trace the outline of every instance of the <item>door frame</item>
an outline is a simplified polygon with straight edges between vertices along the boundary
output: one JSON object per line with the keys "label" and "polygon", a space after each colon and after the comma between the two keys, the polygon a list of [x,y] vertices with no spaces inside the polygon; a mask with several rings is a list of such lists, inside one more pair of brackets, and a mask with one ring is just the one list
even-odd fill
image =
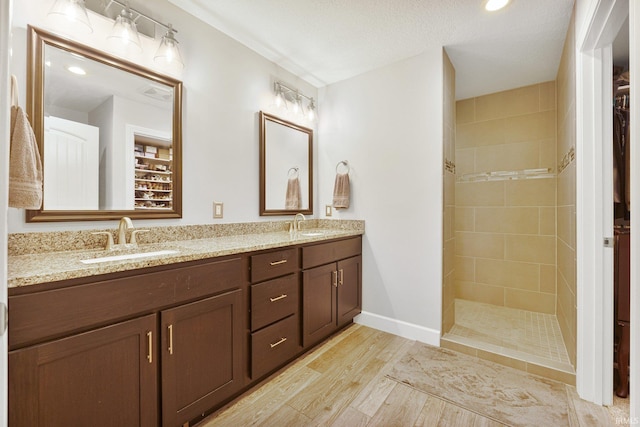
{"label": "door frame", "polygon": [[[613,393],[613,249],[604,246],[604,237],[613,237],[612,154],[611,145],[602,142],[611,140],[612,134],[611,102],[612,98],[612,43],[630,11],[629,0],[598,0],[590,2],[585,22],[576,36],[576,195],[577,283],[577,348],[576,385],[579,395],[584,399],[600,404],[612,404]],[[631,359],[637,355],[637,332],[638,328],[634,328],[634,296],[637,291],[634,281],[635,269],[632,263],[632,299],[631,340],[635,347],[631,349]],[[631,378],[632,417],[638,398],[634,385],[640,377],[632,369]],[[633,64],[634,34],[634,24],[630,21],[630,57]]]}

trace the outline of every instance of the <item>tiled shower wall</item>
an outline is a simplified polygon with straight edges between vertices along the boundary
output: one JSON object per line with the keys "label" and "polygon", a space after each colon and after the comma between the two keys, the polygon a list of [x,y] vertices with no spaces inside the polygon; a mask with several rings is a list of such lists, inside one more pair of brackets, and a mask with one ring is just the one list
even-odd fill
{"label": "tiled shower wall", "polygon": [[574,18],[572,18],[568,30],[557,78],[558,102],[557,118],[558,124],[558,140],[557,155],[558,169],[557,220],[557,249],[558,253],[557,266],[557,317],[571,363],[575,366],[576,362],[577,316],[576,271],[576,167],[573,153],[575,148],[576,135],[575,76],[575,52],[573,48],[575,36]]}
{"label": "tiled shower wall", "polygon": [[556,314],[556,177],[549,178],[472,182],[462,182],[463,175],[482,172],[515,171],[527,169],[548,168],[556,173],[556,84],[553,81],[459,101],[456,107],[456,135],[455,148],[456,170],[455,200],[455,293],[457,298],[550,314]]}
{"label": "tiled shower wall", "polygon": [[455,296],[454,277],[455,255],[455,233],[454,229],[455,219],[455,137],[456,127],[455,116],[456,112],[455,93],[455,70],[447,54],[443,50],[444,91],[443,95],[444,99],[443,141],[445,165],[443,169],[444,181],[443,244],[443,301],[442,309],[443,317],[442,334],[448,332],[455,323]]}

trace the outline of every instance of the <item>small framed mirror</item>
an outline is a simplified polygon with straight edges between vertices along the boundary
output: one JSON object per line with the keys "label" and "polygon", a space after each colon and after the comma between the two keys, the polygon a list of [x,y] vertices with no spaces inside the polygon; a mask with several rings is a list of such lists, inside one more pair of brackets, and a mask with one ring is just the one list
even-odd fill
{"label": "small framed mirror", "polygon": [[182,135],[181,124],[182,82],[56,35],[30,26],[28,30],[27,111],[38,143],[43,164],[43,207],[39,210],[27,210],[26,222],[101,220],[117,219],[123,216],[139,219],[178,218],[182,217],[181,182]]}
{"label": "small framed mirror", "polygon": [[260,127],[259,137],[260,149],[260,215],[283,215],[300,213],[313,215],[313,130],[293,123],[261,111],[259,115]]}

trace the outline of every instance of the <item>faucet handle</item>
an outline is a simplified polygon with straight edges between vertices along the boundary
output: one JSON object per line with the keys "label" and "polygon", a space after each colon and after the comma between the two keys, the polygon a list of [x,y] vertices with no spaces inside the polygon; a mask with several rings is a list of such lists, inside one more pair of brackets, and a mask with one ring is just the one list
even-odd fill
{"label": "faucet handle", "polygon": [[98,232],[92,232],[93,235],[100,235],[104,234],[107,235],[107,241],[105,246],[105,250],[111,250],[114,244],[114,241],[112,233],[107,231],[102,231]]}
{"label": "faucet handle", "polygon": [[137,243],[136,237],[138,233],[148,232],[151,230],[145,229],[136,229],[138,230],[133,230],[131,234],[130,241],[129,243],[132,245],[136,245]]}

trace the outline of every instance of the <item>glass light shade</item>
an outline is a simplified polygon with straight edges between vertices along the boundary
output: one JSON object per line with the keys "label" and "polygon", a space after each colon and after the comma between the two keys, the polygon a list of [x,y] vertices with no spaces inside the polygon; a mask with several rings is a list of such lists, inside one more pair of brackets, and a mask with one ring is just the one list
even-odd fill
{"label": "glass light shade", "polygon": [[485,9],[488,11],[496,11],[501,9],[505,7],[509,2],[509,0],[487,0],[487,1],[485,5]]}
{"label": "glass light shade", "polygon": [[108,40],[112,43],[116,42],[122,44],[121,49],[126,50],[130,49],[137,52],[137,53],[142,52],[142,46],[135,22],[133,21],[131,12],[123,9],[121,13],[116,19],[113,26],[111,34],[108,36]]}
{"label": "glass light shade", "polygon": [[276,107],[278,108],[282,107],[282,106],[284,103],[283,97],[280,89],[278,89],[276,94],[275,103]]}
{"label": "glass light shade", "polygon": [[174,36],[174,31],[170,25],[167,33],[163,36],[159,47],[155,54],[154,59],[155,62],[162,65],[180,68],[180,70],[184,66],[178,46],[178,42]]}
{"label": "glass light shade", "polygon": [[311,122],[313,122],[314,121],[316,117],[314,100],[312,98],[307,109],[307,120]]}
{"label": "glass light shade", "polygon": [[48,14],[48,19],[54,21],[56,26],[63,30],[68,30],[70,25],[75,29],[88,34],[93,32],[93,29],[90,23],[84,0],[56,0]]}

